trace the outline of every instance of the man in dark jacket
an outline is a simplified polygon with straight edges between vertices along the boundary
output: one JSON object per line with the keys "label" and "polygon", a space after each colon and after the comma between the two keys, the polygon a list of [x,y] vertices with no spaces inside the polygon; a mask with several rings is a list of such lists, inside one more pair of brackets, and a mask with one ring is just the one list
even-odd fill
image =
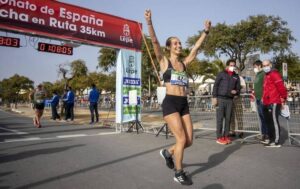
{"label": "man in dark jacket", "polygon": [[[231,143],[231,141],[229,137],[230,121],[232,111],[233,101],[234,96],[239,95],[241,87],[239,77],[234,71],[236,67],[236,61],[231,59],[226,62],[226,69],[218,74],[215,81],[213,89],[213,100],[212,105],[217,106],[216,112],[217,122],[217,132],[216,130],[217,138],[217,143],[225,145]],[[223,120],[225,117],[225,126],[223,132]]]}
{"label": "man in dark jacket", "polygon": [[57,108],[59,103],[59,98],[60,98],[55,90],[53,93],[53,96],[51,102],[52,118],[53,120],[60,119],[60,117],[57,112]]}
{"label": "man in dark jacket", "polygon": [[91,115],[91,120],[90,124],[93,124],[94,122],[94,113],[96,117],[96,122],[99,122],[98,104],[98,103],[100,95],[100,93],[97,89],[95,85],[96,84],[92,84],[92,89],[89,94],[89,99],[88,97],[89,101],[90,105],[89,104]]}
{"label": "man in dark jacket", "polygon": [[70,118],[72,122],[74,119],[74,110],[75,96],[74,92],[73,92],[71,87],[69,85],[68,90],[68,91],[65,99],[63,99],[66,103],[66,110],[65,119],[66,121]]}
{"label": "man in dark jacket", "polygon": [[264,81],[263,86],[263,98],[262,96],[263,104],[263,112],[266,124],[268,128],[268,132],[270,143],[265,145],[267,146],[265,147],[280,147],[279,141],[280,137],[280,127],[278,119],[281,109],[282,104],[284,104],[287,98],[287,91],[284,85],[284,83],[280,74],[277,70],[273,69],[272,68],[272,64],[270,60],[266,60],[262,62],[263,66],[263,70],[265,73]]}

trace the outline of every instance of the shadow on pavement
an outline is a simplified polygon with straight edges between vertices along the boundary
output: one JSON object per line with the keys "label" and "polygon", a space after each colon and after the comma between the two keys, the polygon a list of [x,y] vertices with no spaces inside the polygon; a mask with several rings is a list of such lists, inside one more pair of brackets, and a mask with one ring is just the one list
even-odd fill
{"label": "shadow on pavement", "polygon": [[13,173],[15,172],[10,171],[8,172],[4,172],[0,173],[0,177],[1,177],[12,174]]}
{"label": "shadow on pavement", "polygon": [[162,146],[152,149],[142,152],[134,154],[121,158],[110,161],[93,166],[82,169],[75,171],[52,177],[33,183],[18,187],[15,189],[24,189],[36,187],[56,180],[65,178],[70,177],[74,175],[79,174],[85,172],[92,171],[90,170],[98,169],[105,166],[117,163],[123,161],[150,153],[161,149],[164,148],[171,146],[173,144]]}
{"label": "shadow on pavement", "polygon": [[[9,172],[4,172],[0,173],[0,177],[3,177],[7,175],[9,175],[15,173],[11,171]],[[0,185],[0,189],[8,189],[11,187],[7,186],[2,186]],[[2,181],[0,178],[0,180],[0,184]]]}
{"label": "shadow on pavement", "polygon": [[224,189],[223,185],[218,183],[214,184],[211,184],[204,187],[201,189]]}
{"label": "shadow on pavement", "polygon": [[36,150],[29,151],[15,154],[11,155],[0,154],[0,163],[4,163],[8,162],[15,161],[28,158],[32,158],[32,157],[40,155],[56,153],[71,149],[72,148],[84,146],[86,145],[72,145],[74,146],[61,147],[51,148]]}
{"label": "shadow on pavement", "polygon": [[218,153],[216,153],[212,155],[208,158],[208,162],[206,163],[187,164],[182,165],[185,167],[194,166],[199,167],[201,167],[191,172],[189,175],[192,177],[197,174],[203,172],[216,166],[220,164],[226,160],[230,155],[236,151],[241,148],[242,144],[238,144],[234,143],[236,144],[232,144],[224,149],[224,150]]}

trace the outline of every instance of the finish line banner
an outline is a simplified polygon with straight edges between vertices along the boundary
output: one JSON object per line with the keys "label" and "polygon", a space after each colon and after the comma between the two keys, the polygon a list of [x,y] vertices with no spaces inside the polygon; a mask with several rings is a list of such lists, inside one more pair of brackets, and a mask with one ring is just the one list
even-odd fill
{"label": "finish line banner", "polygon": [[136,105],[137,107],[138,119],[140,120],[141,116],[140,111],[141,113],[141,52],[134,51],[130,50],[121,49],[118,54],[117,60],[116,89],[116,123],[123,123],[136,120]]}
{"label": "finish line banner", "polygon": [[98,12],[88,9],[52,0],[0,0],[0,30],[22,33],[64,40],[69,40],[82,43],[117,48],[127,48],[137,50],[141,50],[141,43],[142,35],[140,31],[141,24],[137,22],[130,20],[107,14]]}

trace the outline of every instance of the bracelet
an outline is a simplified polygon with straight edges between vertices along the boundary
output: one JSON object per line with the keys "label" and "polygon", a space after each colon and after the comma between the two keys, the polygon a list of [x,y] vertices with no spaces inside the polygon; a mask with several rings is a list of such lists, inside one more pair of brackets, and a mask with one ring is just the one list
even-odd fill
{"label": "bracelet", "polygon": [[204,32],[207,36],[209,34],[209,30],[204,30]]}
{"label": "bracelet", "polygon": [[152,25],[152,22],[148,23],[146,24],[148,25]]}

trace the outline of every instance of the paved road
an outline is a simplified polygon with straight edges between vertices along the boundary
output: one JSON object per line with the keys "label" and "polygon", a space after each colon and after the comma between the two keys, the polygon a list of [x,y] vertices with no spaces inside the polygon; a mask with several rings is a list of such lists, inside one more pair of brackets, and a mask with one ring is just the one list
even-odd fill
{"label": "paved road", "polygon": [[[0,188],[40,188],[45,189],[52,188],[59,189],[110,188],[117,189],[121,188],[132,189],[140,188],[145,189],[159,188],[168,189],[184,188],[173,181],[173,171],[167,168],[158,153],[161,148],[169,147],[174,141],[173,137],[167,140],[163,137],[156,138],[155,135],[130,133],[114,134],[112,129],[107,129],[85,125],[73,125],[69,123],[45,122],[42,129],[33,128],[30,118],[19,117],[19,115],[0,111]],[[257,143],[240,144],[239,140],[228,146],[222,146],[215,143],[214,134],[209,132],[200,132],[195,140],[193,146],[186,150],[184,161],[185,170],[189,172],[194,182],[190,188],[217,189],[228,188],[232,189],[249,188],[279,189],[284,188],[299,188],[300,182],[299,160],[300,154],[300,148],[287,146],[277,149],[268,149]]]}

